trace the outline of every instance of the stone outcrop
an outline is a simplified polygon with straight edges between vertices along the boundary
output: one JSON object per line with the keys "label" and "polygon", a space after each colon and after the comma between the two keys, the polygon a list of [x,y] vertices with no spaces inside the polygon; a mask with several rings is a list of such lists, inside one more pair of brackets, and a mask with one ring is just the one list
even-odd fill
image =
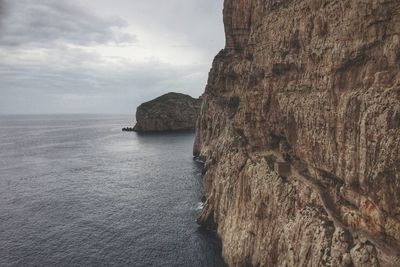
{"label": "stone outcrop", "polygon": [[203,226],[215,228],[222,242],[224,259],[231,266],[400,266],[400,1],[390,0],[224,0],[224,16],[226,47],[215,58],[209,77],[197,126],[194,154],[204,159],[204,185],[205,203],[198,220]]}
{"label": "stone outcrop", "polygon": [[199,114],[201,105],[201,99],[196,99],[184,94],[176,93],[168,93],[148,102],[142,104],[137,108],[136,115],[136,124],[133,130],[139,132],[154,132],[169,131],[190,130],[194,130],[197,118]]}

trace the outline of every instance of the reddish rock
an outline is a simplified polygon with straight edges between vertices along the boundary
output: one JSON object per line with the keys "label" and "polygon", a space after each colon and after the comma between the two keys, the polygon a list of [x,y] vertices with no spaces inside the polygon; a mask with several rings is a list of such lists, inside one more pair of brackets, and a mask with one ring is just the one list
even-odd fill
{"label": "reddish rock", "polygon": [[[387,0],[373,1],[365,0],[331,1],[307,0],[225,0],[224,15],[226,34],[226,47],[215,58],[203,99],[203,104],[197,126],[194,154],[205,160],[204,191],[206,198],[199,222],[214,225],[223,243],[223,255],[229,266],[400,266],[400,11],[400,2]],[[291,164],[291,174],[285,180],[267,166],[266,157],[271,154]]]}

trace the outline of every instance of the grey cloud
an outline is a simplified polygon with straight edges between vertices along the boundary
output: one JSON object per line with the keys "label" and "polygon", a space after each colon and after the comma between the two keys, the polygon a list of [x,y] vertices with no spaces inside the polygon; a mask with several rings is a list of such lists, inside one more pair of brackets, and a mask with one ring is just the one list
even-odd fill
{"label": "grey cloud", "polygon": [[0,45],[5,46],[37,45],[44,46],[50,46],[59,43],[81,45],[116,43],[132,43],[137,41],[136,36],[125,33],[120,33],[115,30],[127,26],[127,23],[121,19],[115,18],[101,18],[88,12],[81,8],[66,1],[50,0],[6,0],[7,9],[8,9],[6,20],[0,32]]}
{"label": "grey cloud", "polygon": [[1,29],[2,23],[5,11],[5,9],[4,0],[0,0],[0,31]]}
{"label": "grey cloud", "polygon": [[[154,31],[166,35],[171,34],[171,36],[178,35],[182,37],[186,43],[179,43],[178,39],[175,47],[180,48],[184,45],[201,48],[208,52],[209,56],[215,55],[223,46],[224,40],[222,18],[223,0],[146,0],[140,1],[114,0],[115,4],[120,5],[125,17],[129,17],[133,24],[142,25],[146,27],[149,31]],[[110,5],[110,0],[97,0],[95,5],[102,4],[106,6]]]}
{"label": "grey cloud", "polygon": [[[84,63],[80,66],[63,66],[57,67],[38,64],[31,64],[17,65],[0,63],[0,92],[2,96],[0,100],[0,113],[101,113],[125,113],[129,111],[133,114],[137,105],[144,101],[148,100],[160,95],[161,92],[174,91],[189,93],[195,96],[199,96],[204,87],[206,75],[202,70],[204,66],[174,66],[154,61],[145,63],[139,63],[134,65],[106,66],[101,67],[89,66]],[[80,58],[81,52],[77,51],[68,51],[70,57]],[[98,63],[102,60],[92,55],[87,58]]]}
{"label": "grey cloud", "polygon": [[[169,91],[183,92],[198,97],[204,90],[210,65],[202,63],[190,62],[185,67],[160,62],[155,59],[144,62],[135,62],[131,59],[124,61],[123,57],[116,57],[113,63],[109,63],[110,57],[95,53],[90,46],[98,44],[108,44],[122,46],[135,44],[135,48],[141,45],[136,36],[123,30],[129,24],[146,30],[152,35],[162,35],[176,41],[173,49],[189,51],[197,55],[199,50],[205,52],[206,58],[203,62],[210,62],[218,50],[223,47],[222,10],[222,0],[84,0],[0,0],[7,12],[0,13],[0,24],[3,17],[3,25],[0,29],[0,92],[0,113],[134,113],[137,105]],[[89,7],[96,7],[108,14],[118,14],[122,19],[98,15]],[[110,5],[117,8],[108,12]],[[81,7],[75,3],[79,2],[87,6]]]}

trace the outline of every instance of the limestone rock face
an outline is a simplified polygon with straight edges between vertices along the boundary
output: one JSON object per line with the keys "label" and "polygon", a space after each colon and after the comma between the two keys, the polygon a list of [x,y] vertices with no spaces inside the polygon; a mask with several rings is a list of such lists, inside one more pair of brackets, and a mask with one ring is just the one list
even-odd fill
{"label": "limestone rock face", "polygon": [[201,100],[190,97],[190,96],[178,93],[168,93],[153,100],[142,104],[137,108],[136,117],[137,122],[134,128],[135,131],[140,132],[155,132],[166,131],[189,130],[194,130],[197,117],[198,117],[201,105]]}
{"label": "limestone rock face", "polygon": [[[194,153],[205,161],[203,182],[206,201],[198,222],[202,225],[215,228],[222,241],[224,258],[229,266],[400,266],[400,0],[224,0],[224,15],[226,46],[215,58],[209,77],[197,126]],[[275,169],[276,161],[282,166],[290,165],[290,172],[284,175]]]}

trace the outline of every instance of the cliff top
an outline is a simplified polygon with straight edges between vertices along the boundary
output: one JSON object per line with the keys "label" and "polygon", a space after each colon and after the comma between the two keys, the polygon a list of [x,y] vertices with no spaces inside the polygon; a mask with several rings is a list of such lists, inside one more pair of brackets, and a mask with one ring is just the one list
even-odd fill
{"label": "cliff top", "polygon": [[139,107],[146,108],[153,107],[154,105],[161,104],[166,104],[171,102],[182,101],[188,101],[193,102],[199,100],[197,99],[185,94],[173,92],[170,92],[165,94],[147,102],[141,104]]}

